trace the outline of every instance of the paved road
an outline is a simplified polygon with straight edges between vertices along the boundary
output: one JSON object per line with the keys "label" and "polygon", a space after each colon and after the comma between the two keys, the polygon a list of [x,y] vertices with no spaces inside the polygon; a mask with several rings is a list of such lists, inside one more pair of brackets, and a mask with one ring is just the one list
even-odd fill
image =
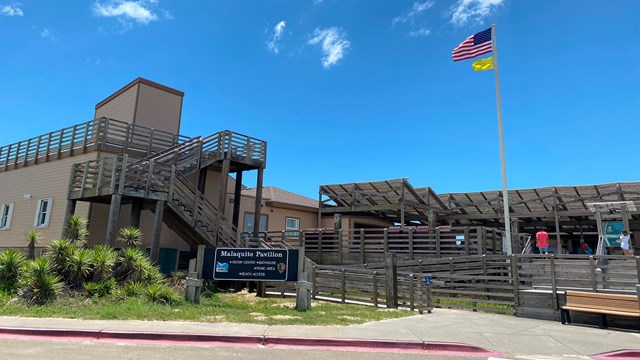
{"label": "paved road", "polygon": [[419,360],[466,360],[475,359],[482,360],[487,358],[417,354],[406,354],[345,351],[276,349],[260,348],[220,347],[186,346],[164,345],[140,345],[112,343],[52,341],[17,340],[0,339],[0,359],[33,360],[93,360],[106,359],[129,360],[164,360],[197,359],[215,360],[219,359],[232,360],[257,359],[264,360],[284,360],[288,359],[321,360],[337,359],[344,360]]}

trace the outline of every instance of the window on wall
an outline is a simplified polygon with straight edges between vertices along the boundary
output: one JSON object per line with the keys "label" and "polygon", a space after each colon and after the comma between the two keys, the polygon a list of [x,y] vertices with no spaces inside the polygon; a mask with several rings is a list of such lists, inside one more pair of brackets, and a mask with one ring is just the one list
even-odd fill
{"label": "window on wall", "polygon": [[0,212],[0,230],[8,230],[10,227],[12,217],[13,207],[14,203],[6,203],[1,205]]}
{"label": "window on wall", "polygon": [[299,234],[298,230],[300,229],[300,220],[296,218],[291,218],[287,217],[285,220],[285,229],[286,231],[285,236],[288,237],[295,237],[297,238]]}
{"label": "window on wall", "polygon": [[36,212],[36,217],[34,223],[34,227],[48,227],[51,215],[52,202],[52,198],[46,198],[38,200]]}
{"label": "window on wall", "polygon": [[[245,213],[244,218],[243,228],[243,232],[248,233],[253,233],[254,228],[254,224],[255,214],[253,213]],[[267,215],[261,214],[260,217],[259,232],[267,232],[268,217]]]}

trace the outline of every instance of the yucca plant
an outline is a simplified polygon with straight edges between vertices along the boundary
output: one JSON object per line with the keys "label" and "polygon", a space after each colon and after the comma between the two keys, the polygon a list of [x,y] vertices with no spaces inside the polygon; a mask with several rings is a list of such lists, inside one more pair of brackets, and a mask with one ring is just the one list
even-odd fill
{"label": "yucca plant", "polygon": [[129,282],[118,288],[113,292],[113,298],[118,301],[124,301],[130,298],[138,297],[143,294],[144,287],[141,283],[137,282]]}
{"label": "yucca plant", "polygon": [[18,284],[26,258],[24,254],[12,249],[8,249],[0,254],[0,290],[5,292],[12,293],[17,289]]}
{"label": "yucca plant", "polygon": [[29,303],[42,305],[56,298],[56,297],[62,290],[64,285],[59,277],[53,273],[53,264],[46,258],[41,257],[31,261],[27,265],[27,274],[26,285],[21,293],[21,294]]}
{"label": "yucca plant", "polygon": [[144,289],[144,294],[146,299],[152,302],[160,303],[169,305],[177,303],[181,299],[172,289],[165,285],[159,284],[153,284]]}
{"label": "yucca plant", "polygon": [[88,228],[88,220],[82,216],[76,215],[72,215],[67,218],[66,227],[66,236],[71,242],[76,244],[79,246],[84,246],[89,235]]}
{"label": "yucca plant", "polygon": [[151,265],[145,253],[141,249],[130,247],[121,250],[118,254],[114,268],[114,275],[117,281],[121,282],[128,281],[139,281],[142,277],[146,268],[150,267]]}
{"label": "yucca plant", "polygon": [[41,239],[42,238],[41,233],[36,230],[29,230],[25,235],[25,240],[26,240],[29,251],[29,259],[33,260],[34,258],[35,260],[35,248],[37,244]]}
{"label": "yucca plant", "polygon": [[111,278],[110,279],[96,282],[89,282],[83,285],[87,291],[90,297],[91,296],[103,297],[112,293],[112,292],[116,287],[117,283],[116,283],[115,279]]}
{"label": "yucca plant", "polygon": [[142,237],[143,235],[141,230],[135,227],[125,227],[120,229],[119,234],[118,240],[124,244],[125,248],[139,247],[142,241]]}
{"label": "yucca plant", "polygon": [[54,272],[59,276],[64,278],[66,276],[66,272],[68,268],[69,260],[71,256],[77,247],[68,239],[59,239],[53,241],[48,245],[46,253],[49,260],[51,261]]}
{"label": "yucca plant", "polygon": [[100,245],[93,248],[92,252],[93,274],[92,279],[96,282],[104,280],[111,276],[116,259],[117,253],[110,247],[106,245]]}
{"label": "yucca plant", "polygon": [[77,289],[81,287],[91,272],[93,264],[91,253],[89,250],[82,248],[75,248],[72,252],[68,260],[67,267],[65,274],[65,279],[70,286]]}

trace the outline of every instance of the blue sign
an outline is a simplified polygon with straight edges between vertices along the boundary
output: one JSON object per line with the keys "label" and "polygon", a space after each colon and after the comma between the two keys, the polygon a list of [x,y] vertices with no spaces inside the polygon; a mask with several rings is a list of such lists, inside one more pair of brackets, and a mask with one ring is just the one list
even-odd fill
{"label": "blue sign", "polygon": [[297,272],[298,254],[297,250],[279,249],[232,248],[216,248],[215,253],[213,271],[212,277],[217,280],[260,281],[297,281]]}

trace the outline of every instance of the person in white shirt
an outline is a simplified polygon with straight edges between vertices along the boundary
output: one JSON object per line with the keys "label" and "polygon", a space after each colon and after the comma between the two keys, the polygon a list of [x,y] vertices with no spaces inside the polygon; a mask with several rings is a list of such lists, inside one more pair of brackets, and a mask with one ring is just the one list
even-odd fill
{"label": "person in white shirt", "polygon": [[621,235],[619,237],[621,241],[621,246],[624,255],[631,255],[630,246],[630,237],[627,231],[623,230]]}

